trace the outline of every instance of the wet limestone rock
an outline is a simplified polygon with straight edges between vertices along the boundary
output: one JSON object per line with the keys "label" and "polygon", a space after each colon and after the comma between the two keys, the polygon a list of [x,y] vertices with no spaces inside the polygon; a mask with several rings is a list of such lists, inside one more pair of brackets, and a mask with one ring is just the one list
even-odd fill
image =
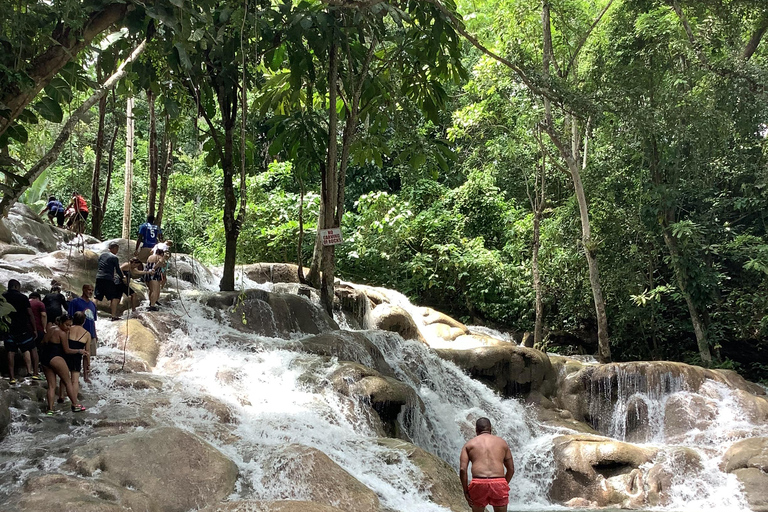
{"label": "wet limestone rock", "polygon": [[342,313],[351,327],[359,329],[366,328],[371,328],[370,321],[370,313],[373,306],[371,302],[363,291],[348,285],[343,284],[335,287],[334,294],[335,294],[334,305],[334,309],[340,309]]}
{"label": "wet limestone rock", "polygon": [[33,476],[27,480],[22,488],[11,495],[5,502],[0,504],[0,509],[6,512],[47,512],[51,511],[68,512],[72,511],[85,512],[120,512],[127,511],[160,512],[164,509],[159,506],[152,497],[143,492],[125,487],[119,484],[98,479],[87,479],[60,474],[44,474]]}
{"label": "wet limestone rock", "polygon": [[673,482],[683,475],[691,479],[696,478],[704,469],[700,454],[690,447],[668,447],[661,450],[646,476],[647,503],[655,507],[668,505],[671,499],[669,492],[673,486]]}
{"label": "wet limestone rock", "polygon": [[405,407],[419,407],[423,412],[424,406],[420,398],[412,388],[392,377],[387,377],[372,369],[356,362],[343,361],[329,378],[335,390],[343,395],[350,397],[355,397],[370,405],[380,418],[386,434],[392,437],[398,437],[402,435],[397,421],[398,415]]}
{"label": "wet limestone rock", "polygon": [[159,352],[159,346],[158,341],[154,333],[145,327],[139,320],[133,319],[129,319],[123,323],[119,328],[119,333],[120,339],[125,340],[125,348],[145,362],[151,368],[156,365]]}
{"label": "wet limestone rock", "polygon": [[374,308],[371,313],[371,323],[372,328],[399,333],[404,339],[422,339],[417,326],[410,314],[402,308],[388,303],[382,303]]}
{"label": "wet limestone rock", "polygon": [[[376,494],[322,452],[317,449],[297,444],[291,444],[274,449],[264,462],[264,484],[274,489],[277,484],[281,486],[278,490],[284,499],[296,498],[337,507],[342,510],[360,512],[379,512],[379,500]],[[280,481],[276,482],[275,475],[280,475]]]}
{"label": "wet limestone rock", "polygon": [[0,441],[4,438],[8,430],[8,428],[11,422],[11,416],[10,409],[11,397],[10,386],[6,380],[0,380]]}
{"label": "wet limestone rock", "polygon": [[555,393],[556,375],[547,355],[541,351],[509,344],[500,346],[482,347],[465,350],[441,349],[435,350],[440,357],[452,362],[469,373],[474,378],[482,382],[507,397],[524,397],[535,391],[547,398]]}
{"label": "wet limestone rock", "polygon": [[718,411],[718,403],[714,400],[703,396],[686,394],[672,396],[667,400],[664,413],[664,434],[668,439],[673,440],[684,438],[693,430],[706,431],[711,424],[717,419]]}
{"label": "wet limestone rock", "polygon": [[726,472],[735,474],[743,486],[744,492],[751,509],[756,512],[768,512],[768,437],[760,437],[741,440],[730,447],[724,455],[721,469]]}
{"label": "wet limestone rock", "polygon": [[440,338],[447,341],[451,341],[462,335],[469,335],[470,331],[464,324],[440,312],[430,308],[421,308],[421,310],[424,327],[422,327],[424,336],[429,340],[434,337]]}
{"label": "wet limestone rock", "polygon": [[414,483],[422,491],[436,504],[456,512],[466,512],[470,510],[465,499],[458,475],[454,469],[445,461],[421,448],[405,441],[387,438],[380,438],[377,443],[392,450],[396,455],[405,457],[418,467],[422,474],[422,480]]}
{"label": "wet limestone rock", "polygon": [[652,461],[659,451],[654,448],[629,444],[602,437],[583,434],[556,437],[553,443],[553,453],[556,464],[555,478],[550,489],[550,499],[559,503],[565,503],[576,497],[583,498],[595,503],[600,507],[617,506],[624,508],[640,508],[646,500],[644,478],[644,474],[640,466]]}
{"label": "wet limestone rock", "polygon": [[[298,266],[294,264],[280,263],[256,263],[243,266],[243,271],[248,278],[258,283],[299,283],[298,272]],[[304,272],[305,276],[309,274],[309,269],[305,267]]]}
{"label": "wet limestone rock", "polygon": [[320,307],[304,297],[296,295],[280,293],[272,293],[258,289],[250,289],[239,292],[220,292],[211,294],[203,299],[205,304],[219,311],[222,318],[227,318],[234,329],[271,337],[289,338],[292,333],[305,334],[317,334],[338,329],[336,322]]}
{"label": "wet limestone rock", "polygon": [[65,466],[85,476],[93,476],[98,469],[100,478],[144,493],[152,497],[160,510],[171,512],[182,512],[219,502],[232,493],[238,473],[237,466],[212,446],[191,434],[173,427],[162,427],[106,438],[94,439],[84,446],[74,449]]}
{"label": "wet limestone rock", "polygon": [[239,501],[224,503],[206,508],[200,512],[344,512],[343,510],[332,506],[306,501]]}
{"label": "wet limestone rock", "polygon": [[317,355],[337,358],[342,361],[352,361],[376,370],[386,376],[394,377],[394,372],[386,361],[380,349],[369,339],[369,335],[393,335],[376,331],[336,331],[306,338],[296,342],[301,350]]}

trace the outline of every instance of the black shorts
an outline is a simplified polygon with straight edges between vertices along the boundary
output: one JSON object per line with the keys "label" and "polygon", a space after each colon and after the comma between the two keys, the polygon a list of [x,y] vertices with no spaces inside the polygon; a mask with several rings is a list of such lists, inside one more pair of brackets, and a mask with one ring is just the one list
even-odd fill
{"label": "black shorts", "polygon": [[94,295],[97,300],[101,300],[106,297],[106,299],[110,301],[116,299],[120,299],[122,296],[122,290],[111,279],[96,279],[95,293]]}
{"label": "black shorts", "polygon": [[121,283],[117,285],[117,287],[121,294],[124,294],[128,296],[133,295],[135,292],[130,286],[124,283]]}
{"label": "black shorts", "polygon": [[19,351],[24,352],[29,351],[35,348],[35,338],[32,332],[18,336],[16,335],[12,335],[4,341],[4,344],[6,351],[11,352]]}
{"label": "black shorts", "polygon": [[58,221],[57,222],[58,227],[63,227],[65,218],[65,215],[63,211],[59,212],[58,213],[49,211],[48,213],[48,217],[51,222],[54,218]]}

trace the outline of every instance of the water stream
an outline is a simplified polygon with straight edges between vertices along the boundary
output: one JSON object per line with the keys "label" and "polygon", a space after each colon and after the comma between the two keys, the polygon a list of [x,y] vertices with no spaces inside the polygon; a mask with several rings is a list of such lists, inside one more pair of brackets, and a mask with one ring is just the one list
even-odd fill
{"label": "water stream", "polygon": [[[32,471],[57,469],[65,461],[69,448],[86,442],[96,423],[114,417],[150,415],[153,423],[178,426],[208,440],[236,463],[241,472],[233,499],[299,499],[305,494],[300,481],[291,478],[293,460],[275,467],[273,455],[288,444],[297,443],[320,450],[378,495],[384,507],[401,512],[433,512],[449,510],[431,503],[423,491],[413,485],[421,471],[403,455],[377,443],[377,432],[361,404],[336,392],[329,384],[329,378],[339,367],[339,361],[296,351],[296,341],[246,334],[218,320],[213,310],[190,298],[174,302],[170,309],[182,321],[162,342],[161,355],[152,376],[161,382],[161,389],[135,389],[116,386],[115,376],[102,368],[83,392],[90,412],[74,421],[67,413],[50,420],[39,417],[41,389],[30,383],[29,400],[14,403],[12,431],[0,445],[0,499],[19,485]],[[510,443],[518,470],[512,485],[510,510],[535,511],[557,509],[546,498],[556,468],[551,451],[553,438],[568,432],[539,425],[525,405],[515,400],[503,399],[482,384],[469,378],[453,364],[443,361],[421,343],[374,331],[363,333],[381,352],[397,378],[415,390],[425,407],[410,407],[398,418],[411,441],[457,467],[459,449],[473,433],[474,419],[488,415],[497,433]],[[668,440],[658,419],[668,400],[687,400],[694,394],[672,380],[650,390],[622,380],[621,397],[610,410],[600,411],[599,431],[618,439],[626,438],[627,407],[642,400],[651,420],[646,444],[659,447],[671,442],[697,450],[703,456],[705,468],[699,481],[674,481],[672,504],[664,510],[690,512],[703,509],[735,512],[747,509],[734,476],[722,473],[717,466],[735,431],[749,430],[752,435],[768,435],[768,427],[756,426],[743,419],[739,403],[727,387],[713,382],[704,385],[704,393],[720,421],[708,431],[691,431],[678,439]],[[102,355],[122,359],[122,339],[117,324],[100,320],[97,325],[103,342]],[[418,318],[417,308],[401,295],[386,289],[386,296]],[[211,411],[210,403],[223,404],[226,418]],[[595,388],[596,395],[608,391]]]}

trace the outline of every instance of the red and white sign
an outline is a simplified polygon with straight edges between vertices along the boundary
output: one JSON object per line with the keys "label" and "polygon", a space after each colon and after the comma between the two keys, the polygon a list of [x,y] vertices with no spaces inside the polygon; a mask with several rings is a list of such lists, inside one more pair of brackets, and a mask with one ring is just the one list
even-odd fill
{"label": "red and white sign", "polygon": [[342,235],[340,228],[331,228],[329,229],[320,230],[320,234],[323,246],[327,246],[336,245],[343,243]]}

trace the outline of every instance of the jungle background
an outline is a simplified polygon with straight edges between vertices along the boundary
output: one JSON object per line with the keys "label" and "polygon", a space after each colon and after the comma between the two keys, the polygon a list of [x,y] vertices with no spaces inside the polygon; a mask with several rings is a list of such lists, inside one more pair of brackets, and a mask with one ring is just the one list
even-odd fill
{"label": "jungle background", "polygon": [[[131,211],[133,237],[147,214],[151,191],[167,180],[160,221],[166,238],[208,264],[222,265],[232,236],[236,197],[245,199],[236,238],[236,263],[295,262],[302,231],[301,260],[309,266],[317,233],[323,179],[331,161],[343,168],[340,203],[344,241],[334,252],[337,278],[397,289],[417,303],[447,312],[463,321],[521,333],[535,331],[539,290],[540,347],[566,353],[596,353],[600,320],[586,254],[596,256],[613,360],[666,359],[706,365],[702,338],[716,366],[734,368],[753,380],[768,380],[768,175],[766,171],[768,52],[762,38],[768,28],[768,6],[745,0],[500,0],[400,2],[352,1],[171,1],[117,3],[104,0],[43,3],[3,0],[0,17],[0,86],[4,100],[38,80],[28,68],[63,30],[80,30],[98,13],[122,5],[118,19],[84,45],[45,84],[23,112],[9,119],[0,138],[0,166],[30,168],[50,151],[64,123],[145,38],[147,49],[127,65],[125,76],[77,120],[54,162],[26,189],[20,200],[40,210],[51,193],[66,202],[74,189],[93,202],[94,177],[100,201],[111,177],[103,222],[96,233],[105,239],[121,237],[124,203],[127,98],[134,98],[135,143]],[[578,187],[585,193],[591,233],[585,237]]]}

